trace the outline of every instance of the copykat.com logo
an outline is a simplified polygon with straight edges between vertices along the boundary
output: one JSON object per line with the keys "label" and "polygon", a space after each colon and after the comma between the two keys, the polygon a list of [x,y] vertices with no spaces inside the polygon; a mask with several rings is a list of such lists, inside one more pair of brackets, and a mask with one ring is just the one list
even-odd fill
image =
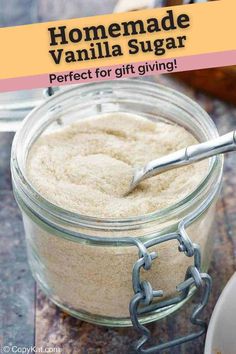
{"label": "copykat.com logo", "polygon": [[49,347],[51,348],[43,347],[38,347],[34,346],[26,347],[22,347],[7,345],[4,346],[0,348],[0,353],[4,354],[5,353],[13,353],[24,354],[43,353],[60,353],[62,354],[62,349],[60,348],[55,348]]}

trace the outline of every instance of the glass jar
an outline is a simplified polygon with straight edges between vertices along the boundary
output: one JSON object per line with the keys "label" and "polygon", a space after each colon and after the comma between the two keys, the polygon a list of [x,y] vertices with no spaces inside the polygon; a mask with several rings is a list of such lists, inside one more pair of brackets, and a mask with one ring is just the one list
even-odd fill
{"label": "glass jar", "polygon": [[[176,204],[157,212],[127,219],[102,219],[74,213],[54,205],[42,197],[32,186],[26,175],[27,156],[32,145],[40,135],[60,129],[75,121],[98,114],[117,111],[135,113],[146,117],[154,121],[160,120],[173,124],[179,124],[189,131],[201,142],[218,136],[215,125],[205,111],[197,104],[185,96],[166,87],[139,80],[117,80],[115,81],[80,85],[54,95],[30,113],[15,136],[12,148],[11,168],[14,193],[22,212],[26,236],[29,263],[34,277],[47,296],[62,309],[74,316],[92,323],[111,326],[131,326],[129,303],[134,294],[132,286],[132,274],[133,266],[140,256],[139,249],[147,242],[150,246],[150,252],[157,251],[158,258],[153,260],[151,270],[141,269],[140,276],[151,284],[154,289],[163,290],[165,299],[170,299],[176,296],[176,286],[184,280],[187,269],[193,262],[193,257],[188,257],[179,244],[178,239],[169,237],[166,241],[152,246],[152,240],[160,240],[166,235],[178,235],[180,226],[184,220],[188,220],[186,231],[192,242],[200,246],[202,258],[201,263],[201,270],[206,271],[209,265],[213,232],[215,205],[221,185],[222,177],[223,158],[219,156],[209,159],[209,166],[205,177],[194,191]],[[182,301],[140,314],[140,322],[145,323],[161,318],[174,311],[189,299],[194,290],[194,286]]]}

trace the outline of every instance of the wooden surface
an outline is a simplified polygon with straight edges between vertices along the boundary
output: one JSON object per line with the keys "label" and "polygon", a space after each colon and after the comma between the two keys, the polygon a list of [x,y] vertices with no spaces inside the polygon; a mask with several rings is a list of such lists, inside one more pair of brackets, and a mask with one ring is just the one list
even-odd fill
{"label": "wooden surface", "polygon": [[[78,320],[66,315],[50,302],[41,292],[35,284],[28,268],[23,228],[20,213],[12,194],[9,168],[10,150],[13,134],[7,133],[0,133],[0,280],[0,345],[15,345],[19,347],[29,347],[33,345],[40,347],[60,348],[62,354],[93,354],[97,353],[112,354],[130,354],[134,353],[132,345],[137,336],[132,329],[112,329],[95,326]],[[209,304],[204,312],[205,318],[209,320],[214,306],[227,281],[236,269],[236,155],[232,152],[226,158],[223,190],[217,206],[217,230],[215,235],[214,252],[209,272],[213,279],[213,290]],[[0,21],[2,26],[59,18],[63,12],[63,18],[110,12],[115,1],[79,0],[68,1],[64,0],[41,1],[27,0],[6,0],[4,8],[0,5]],[[221,134],[236,128],[236,108],[227,104],[206,96],[172,80],[171,76],[162,76],[154,80],[178,89],[198,101],[210,114],[214,120]],[[176,314],[161,322],[150,326],[156,340],[168,340],[192,330],[192,326],[188,322],[190,308],[198,299],[194,298],[190,305],[186,306]],[[204,338],[164,352],[174,354],[203,354]]]}

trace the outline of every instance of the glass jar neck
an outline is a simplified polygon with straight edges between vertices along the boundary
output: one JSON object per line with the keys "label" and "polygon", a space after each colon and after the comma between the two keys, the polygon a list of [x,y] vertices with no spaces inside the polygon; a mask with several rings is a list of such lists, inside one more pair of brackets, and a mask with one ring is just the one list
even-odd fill
{"label": "glass jar neck", "polygon": [[199,203],[209,200],[209,196],[216,192],[215,185],[220,187],[223,161],[222,157],[215,157],[210,159],[208,172],[197,188],[183,200],[165,209],[149,214],[127,219],[107,219],[95,218],[70,212],[51,203],[41,196],[28,181],[26,173],[26,164],[28,153],[32,145],[42,133],[51,131],[59,128],[63,125],[68,125],[75,119],[81,119],[95,114],[119,111],[141,114],[152,120],[156,119],[166,121],[172,124],[179,124],[192,133],[200,142],[214,138],[219,135],[214,124],[206,112],[197,104],[185,96],[166,87],[139,80],[120,80],[93,84],[80,85],[53,96],[30,113],[17,133],[13,142],[11,166],[14,187],[20,203],[36,216],[48,223],[58,227],[69,233],[78,229],[78,238],[85,229],[89,238],[88,228],[94,234],[107,232],[107,234],[115,232],[118,237],[123,237],[127,231],[134,230],[137,235],[137,229],[141,235],[149,234],[165,227],[170,228],[187,214],[198,207]]}

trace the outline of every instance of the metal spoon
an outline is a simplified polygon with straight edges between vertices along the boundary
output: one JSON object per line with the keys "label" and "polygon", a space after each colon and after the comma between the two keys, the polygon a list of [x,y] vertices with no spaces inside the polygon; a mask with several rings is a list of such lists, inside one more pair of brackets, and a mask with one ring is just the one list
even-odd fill
{"label": "metal spoon", "polygon": [[236,150],[236,131],[232,131],[232,132],[211,140],[199,144],[193,145],[157,159],[152,161],[148,162],[144,167],[135,169],[130,188],[127,194],[129,194],[141,181],[172,169],[177,168],[194,163],[201,160],[208,158],[212,156]]}

